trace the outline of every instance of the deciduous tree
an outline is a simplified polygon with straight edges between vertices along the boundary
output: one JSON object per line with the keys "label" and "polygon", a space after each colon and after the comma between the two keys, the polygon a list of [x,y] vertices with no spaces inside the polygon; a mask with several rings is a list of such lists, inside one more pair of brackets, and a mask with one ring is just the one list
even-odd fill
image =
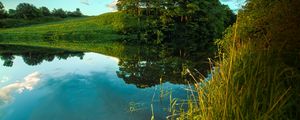
{"label": "deciduous tree", "polygon": [[16,13],[17,17],[27,19],[31,19],[35,18],[40,17],[40,14],[39,9],[37,9],[34,5],[26,3],[20,3],[17,7],[16,9]]}
{"label": "deciduous tree", "polygon": [[46,7],[40,7],[39,10],[42,16],[50,16],[51,14],[50,10]]}
{"label": "deciduous tree", "polygon": [[2,2],[0,2],[0,19],[5,18],[8,16],[8,15],[5,9],[4,8],[4,4],[3,6]]}
{"label": "deciduous tree", "polygon": [[52,11],[52,15],[55,16],[63,18],[66,18],[67,16],[66,10],[65,12],[64,10],[60,8],[61,9],[55,9]]}

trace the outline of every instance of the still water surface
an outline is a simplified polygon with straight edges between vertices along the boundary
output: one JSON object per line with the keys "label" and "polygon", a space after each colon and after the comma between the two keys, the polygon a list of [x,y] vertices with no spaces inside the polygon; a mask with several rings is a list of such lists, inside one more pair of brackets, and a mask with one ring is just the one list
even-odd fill
{"label": "still water surface", "polygon": [[151,104],[153,104],[153,108],[155,119],[165,119],[165,116],[169,115],[169,97],[186,98],[187,92],[185,91],[186,85],[178,84],[174,84],[169,82],[148,86],[143,84],[145,81],[138,82],[143,79],[131,79],[136,83],[141,84],[129,84],[123,78],[130,79],[130,74],[127,75],[123,73],[121,78],[120,71],[123,69],[120,66],[120,58],[113,57],[91,52],[73,52],[59,51],[51,52],[51,50],[43,50],[45,51],[36,49],[41,53],[29,52],[20,52],[6,51],[0,48],[1,53],[0,66],[0,119],[3,120],[136,120],[151,119],[152,114],[151,109]]}

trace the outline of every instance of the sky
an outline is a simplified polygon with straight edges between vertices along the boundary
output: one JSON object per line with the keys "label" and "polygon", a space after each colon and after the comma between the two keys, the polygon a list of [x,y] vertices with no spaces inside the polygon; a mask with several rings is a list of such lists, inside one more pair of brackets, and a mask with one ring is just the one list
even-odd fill
{"label": "sky", "polygon": [[[37,7],[45,6],[51,10],[55,8],[62,8],[65,10],[70,11],[74,11],[77,9],[75,8],[80,8],[81,12],[86,15],[98,15],[103,13],[110,12],[114,11],[114,6],[117,0],[1,0],[5,7],[5,9],[15,9],[18,4],[21,3],[29,3],[34,5]],[[220,0],[222,4],[227,4],[229,5],[231,9],[235,10],[240,8],[242,4],[245,0]]]}
{"label": "sky", "polygon": [[245,3],[246,0],[220,0],[221,3],[224,4],[228,5],[233,11],[237,12],[237,10],[241,8]]}
{"label": "sky", "polygon": [[51,10],[55,8],[62,8],[65,10],[70,11],[74,11],[77,9],[75,8],[80,8],[81,12],[86,15],[98,15],[107,12],[109,12],[114,11],[108,6],[115,0],[1,0],[5,7],[5,9],[15,9],[18,4],[21,3],[29,3],[34,5],[37,7],[45,6]]}

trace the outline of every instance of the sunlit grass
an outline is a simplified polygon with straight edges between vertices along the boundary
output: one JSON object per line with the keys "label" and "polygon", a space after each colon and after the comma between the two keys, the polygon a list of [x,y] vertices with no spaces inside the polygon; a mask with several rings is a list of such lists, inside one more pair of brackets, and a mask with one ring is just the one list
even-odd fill
{"label": "sunlit grass", "polygon": [[114,41],[122,39],[126,39],[126,36],[120,34],[126,34],[123,32],[128,30],[137,27],[137,23],[135,18],[129,15],[119,12],[115,12],[113,13],[106,13],[99,16],[78,19],[74,19],[66,20],[58,22],[54,22],[24,27],[5,29],[0,29],[0,42],[6,42],[4,43],[13,42],[27,42],[25,41],[34,42],[38,41],[51,42],[55,41],[82,42],[99,42]]}
{"label": "sunlit grass", "polygon": [[202,77],[194,77],[199,83],[194,85],[196,91],[189,94],[196,93],[197,98],[192,97],[188,99],[187,109],[180,112],[178,119],[189,120],[193,119],[206,120],[262,120],[266,120],[273,119],[277,120],[288,119],[299,119],[300,91],[299,51],[299,47],[295,47],[299,44],[298,34],[299,28],[293,27],[298,23],[294,17],[298,16],[295,12],[299,3],[297,0],[285,1],[277,1],[251,0],[241,12],[239,12],[236,23],[228,30],[223,38],[216,43],[221,46],[217,57],[220,58],[210,62],[211,66],[211,71],[212,77],[208,80]]}
{"label": "sunlit grass", "polygon": [[297,83],[296,71],[294,69],[284,65],[276,56],[277,56],[276,52],[269,50],[255,50],[254,44],[248,43],[244,43],[237,51],[234,46],[230,47],[228,58],[221,59],[219,62],[214,63],[215,68],[212,73],[212,78],[206,82],[202,79],[200,79],[202,85],[195,84],[195,89],[198,96],[196,100],[190,98],[188,104],[188,109],[180,114],[180,119],[201,119],[205,120],[224,119],[245,119],[249,120],[264,119],[284,119],[292,117],[290,106],[299,98],[292,98],[297,97],[295,91],[298,86],[293,84],[293,82]]}

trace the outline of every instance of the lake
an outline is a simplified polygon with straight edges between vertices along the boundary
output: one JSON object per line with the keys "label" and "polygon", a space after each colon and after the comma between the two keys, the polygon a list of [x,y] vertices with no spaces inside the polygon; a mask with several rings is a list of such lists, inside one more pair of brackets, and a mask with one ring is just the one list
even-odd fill
{"label": "lake", "polygon": [[150,119],[153,114],[156,120],[165,119],[170,113],[170,98],[177,98],[179,107],[180,100],[184,100],[188,96],[186,81],[181,75],[181,69],[173,69],[183,64],[170,63],[166,60],[162,61],[149,59],[143,60],[139,59],[119,58],[91,52],[84,52],[70,51],[59,49],[55,49],[31,47],[20,46],[0,45],[0,52],[0,119],[3,120],[94,120],[135,120]]}

